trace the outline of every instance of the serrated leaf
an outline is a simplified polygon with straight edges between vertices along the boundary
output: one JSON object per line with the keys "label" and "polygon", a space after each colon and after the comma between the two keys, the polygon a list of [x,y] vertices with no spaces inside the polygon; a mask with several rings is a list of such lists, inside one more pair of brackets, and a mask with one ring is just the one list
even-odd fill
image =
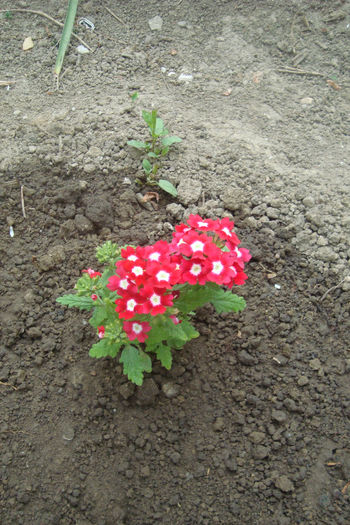
{"label": "serrated leaf", "polygon": [[65,305],[69,307],[74,307],[78,308],[82,310],[91,310],[94,306],[94,301],[89,297],[80,296],[73,294],[67,294],[56,299],[57,302],[61,304]]}
{"label": "serrated leaf", "polygon": [[179,298],[174,302],[174,306],[178,309],[185,314],[197,309],[205,304],[210,301],[213,296],[213,291],[207,286],[194,285],[182,290]]}
{"label": "serrated leaf", "polygon": [[101,325],[102,325],[104,321],[108,318],[108,315],[107,310],[105,305],[101,306],[96,306],[94,310],[93,314],[89,321],[90,325],[96,328]]}
{"label": "serrated leaf", "polygon": [[142,166],[144,170],[146,173],[147,174],[151,173],[152,169],[152,165],[151,164],[148,160],[149,159],[143,159]]}
{"label": "serrated leaf", "polygon": [[141,141],[133,140],[129,140],[127,143],[128,145],[140,150],[142,150],[147,149],[148,145],[147,143]]}
{"label": "serrated leaf", "polygon": [[230,291],[225,291],[221,289],[217,291],[214,298],[211,301],[215,308],[218,313],[227,312],[238,312],[243,310],[246,306],[246,301],[241,297],[234,294]]}
{"label": "serrated leaf", "polygon": [[168,346],[164,344],[159,344],[156,348],[155,350],[157,357],[160,361],[163,367],[167,369],[168,370],[170,370],[172,365],[172,357],[171,348]]}
{"label": "serrated leaf", "polygon": [[110,342],[108,339],[101,339],[100,341],[92,346],[89,352],[90,357],[99,358],[110,356],[110,357],[115,358],[117,355],[121,345],[114,342]]}
{"label": "serrated leaf", "polygon": [[172,144],[181,142],[183,140],[179,137],[175,136],[166,136],[161,141],[163,146],[166,147],[171,146]]}
{"label": "serrated leaf", "polygon": [[127,375],[129,380],[138,385],[142,385],[143,381],[143,372],[151,372],[152,368],[152,363],[150,357],[144,352],[131,345],[127,345],[123,350],[120,358],[120,362],[123,363],[123,373]]}
{"label": "serrated leaf", "polygon": [[165,191],[175,197],[177,196],[177,191],[173,184],[166,180],[162,179],[158,181],[158,186],[164,191]]}

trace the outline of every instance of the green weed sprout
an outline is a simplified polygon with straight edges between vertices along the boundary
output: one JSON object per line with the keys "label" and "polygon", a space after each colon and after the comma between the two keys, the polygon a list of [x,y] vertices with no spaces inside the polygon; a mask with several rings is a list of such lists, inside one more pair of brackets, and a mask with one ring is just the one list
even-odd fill
{"label": "green weed sprout", "polygon": [[73,27],[79,0],[69,0],[68,5],[66,18],[63,29],[62,34],[60,41],[58,53],[56,61],[54,73],[58,82],[61,71],[66,51],[68,47],[71,37],[73,31]]}
{"label": "green weed sprout", "polygon": [[147,183],[153,185],[157,185],[165,191],[176,197],[177,193],[176,189],[169,181],[161,179],[157,180],[155,177],[160,167],[160,160],[168,154],[170,148],[173,144],[181,142],[182,139],[176,136],[170,136],[167,128],[165,128],[163,120],[157,116],[157,110],[153,110],[149,112],[142,110],[142,117],[148,127],[150,134],[150,138],[145,141],[132,140],[128,141],[128,145],[142,151],[146,154],[142,162],[142,167],[145,173]]}

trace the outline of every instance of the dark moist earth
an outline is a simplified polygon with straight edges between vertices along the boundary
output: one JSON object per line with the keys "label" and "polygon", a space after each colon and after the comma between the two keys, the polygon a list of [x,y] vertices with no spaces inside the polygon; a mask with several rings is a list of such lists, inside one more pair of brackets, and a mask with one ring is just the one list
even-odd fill
{"label": "dark moist earth", "polygon": [[[1,213],[1,320],[2,330],[0,382],[1,404],[1,447],[0,524],[49,525],[254,524],[258,525],[343,524],[350,523],[349,376],[349,125],[350,103],[349,64],[350,6],[348,1],[136,1],[80,2],[78,16],[94,19],[95,32],[76,26],[75,31],[93,50],[92,54],[78,55],[76,38],[71,42],[58,92],[52,74],[61,29],[42,16],[14,11],[7,17],[1,12],[1,127],[0,131]],[[234,216],[238,235],[253,254],[247,284],[237,290],[247,299],[247,309],[240,315],[216,315],[210,306],[202,309],[194,319],[201,336],[175,355],[171,373],[156,364],[140,389],[128,383],[117,360],[92,360],[87,353],[96,338],[85,314],[65,309],[55,302],[57,297],[71,290],[82,269],[97,266],[94,249],[105,240],[145,245],[170,236],[174,226],[193,212],[207,217]],[[173,148],[159,175],[178,186],[178,199],[162,194],[157,209],[143,209],[134,195],[151,188],[137,186],[141,158],[125,143],[145,137],[140,110],[156,107],[172,133],[184,140]],[[30,1],[30,7],[64,21],[66,1]],[[27,8],[27,1],[3,2],[2,8]],[[159,14],[162,28],[151,30],[148,21]],[[30,35],[35,47],[23,52],[23,40]],[[133,105],[129,95],[137,91],[139,100]],[[26,217],[21,207],[21,186]],[[114,19],[104,4],[118,16]]]}

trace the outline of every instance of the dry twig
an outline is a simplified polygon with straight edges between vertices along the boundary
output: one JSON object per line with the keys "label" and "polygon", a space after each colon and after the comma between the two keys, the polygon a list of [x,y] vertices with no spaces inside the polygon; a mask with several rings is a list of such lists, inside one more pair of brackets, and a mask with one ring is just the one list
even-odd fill
{"label": "dry twig", "polygon": [[26,218],[25,208],[24,199],[24,194],[23,189],[24,189],[23,185],[21,185],[20,192],[21,196],[21,200],[22,212],[24,218]]}
{"label": "dry twig", "polygon": [[349,278],[349,276],[346,276],[336,285],[328,289],[323,295],[320,300],[321,303],[329,293],[334,290],[340,287],[343,282]]}
{"label": "dry twig", "polygon": [[[11,12],[21,12],[35,14],[43,17],[49,20],[53,23],[61,27],[64,27],[64,24],[56,20],[42,11],[27,9],[18,8],[14,9],[11,9]],[[72,37],[73,36],[83,45],[92,52],[94,51],[89,47],[89,45],[82,40],[79,36],[74,33],[72,33]],[[5,12],[9,11],[1,9],[0,13]]]}
{"label": "dry twig", "polygon": [[277,68],[277,72],[293,74],[302,75],[309,75],[316,76],[325,77],[325,75],[321,73],[312,71],[303,70],[296,67],[288,66],[286,66],[286,67],[278,69]]}
{"label": "dry twig", "polygon": [[113,11],[106,6],[104,6],[105,8],[112,17],[115,18],[115,19],[126,27],[127,27],[127,24],[121,19],[116,15],[115,14]]}
{"label": "dry twig", "polygon": [[12,80],[14,81],[1,81],[0,79],[0,87],[3,86],[8,86],[16,83],[16,81]]}
{"label": "dry twig", "polygon": [[14,390],[18,390],[18,388],[13,385],[9,383],[0,381],[0,384],[6,386],[8,386],[14,389]]}

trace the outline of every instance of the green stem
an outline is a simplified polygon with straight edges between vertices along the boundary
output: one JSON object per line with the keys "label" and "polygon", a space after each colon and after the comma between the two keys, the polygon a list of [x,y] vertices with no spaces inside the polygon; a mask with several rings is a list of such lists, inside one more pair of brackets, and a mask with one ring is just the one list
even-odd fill
{"label": "green stem", "polygon": [[68,5],[66,18],[63,29],[61,38],[57,57],[55,67],[54,74],[59,78],[63,63],[66,51],[68,47],[71,37],[73,29],[78,3],[79,0],[69,0]]}

